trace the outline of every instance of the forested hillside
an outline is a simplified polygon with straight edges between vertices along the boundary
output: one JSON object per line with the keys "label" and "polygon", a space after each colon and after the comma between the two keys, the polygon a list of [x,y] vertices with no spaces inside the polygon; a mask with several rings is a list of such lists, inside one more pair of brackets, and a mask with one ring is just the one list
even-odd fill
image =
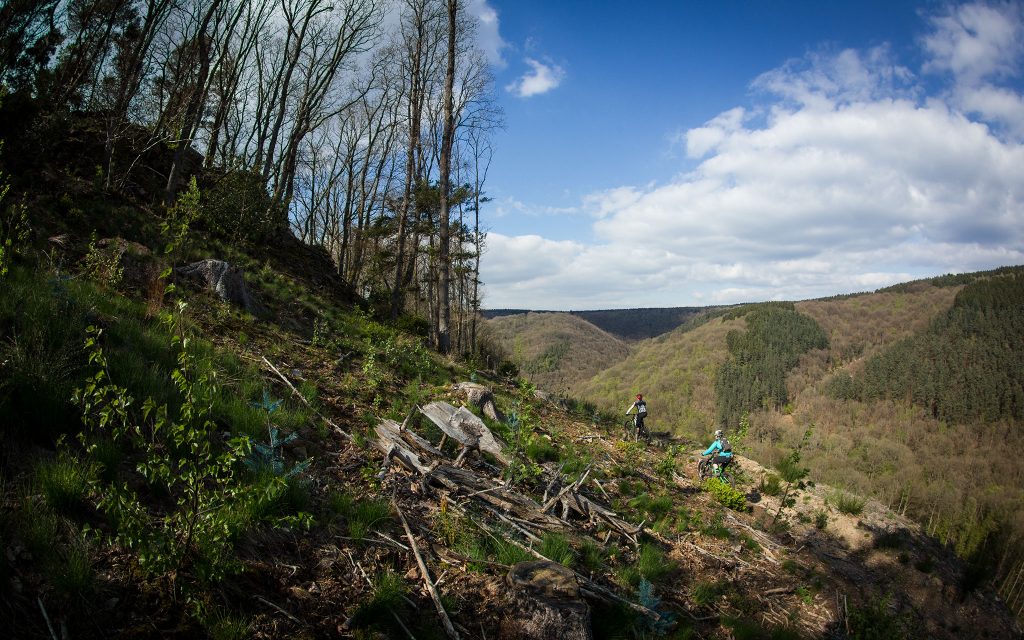
{"label": "forested hillside", "polygon": [[521,315],[502,316],[487,320],[485,324],[485,336],[500,345],[521,374],[546,391],[564,394],[579,381],[588,379],[627,357],[630,351],[629,346],[622,340],[573,315],[560,313],[530,313]]}
{"label": "forested hillside", "polygon": [[1017,542],[1024,537],[1024,467],[1016,456],[1001,454],[1024,446],[1024,429],[1017,414],[1021,389],[1020,360],[1024,345],[1021,328],[1021,269],[1015,268],[962,277],[916,282],[874,293],[797,303],[791,306],[754,305],[637,345],[629,359],[575,388],[579,396],[607,409],[616,409],[637,389],[648,395],[655,429],[669,429],[705,441],[717,423],[736,433],[744,414],[748,431],[741,450],[766,464],[781,464],[810,430],[809,440],[800,455],[817,479],[876,498],[915,519],[995,578],[1007,594],[1021,569],[1024,553]]}

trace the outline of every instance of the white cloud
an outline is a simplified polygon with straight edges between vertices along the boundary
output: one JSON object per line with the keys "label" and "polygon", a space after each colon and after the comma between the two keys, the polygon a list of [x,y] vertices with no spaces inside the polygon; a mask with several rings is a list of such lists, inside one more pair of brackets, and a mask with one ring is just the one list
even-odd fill
{"label": "white cloud", "polygon": [[500,22],[498,12],[489,4],[488,0],[470,0],[467,7],[468,12],[477,19],[477,43],[485,55],[488,62],[496,67],[503,68],[507,65],[502,52],[509,44],[505,42],[500,33]]}
{"label": "white cloud", "polygon": [[494,206],[494,215],[498,217],[502,217],[513,214],[520,214],[528,216],[546,216],[576,214],[580,209],[577,207],[559,207],[526,203],[512,197],[507,197],[496,201]]}
{"label": "white cloud", "polygon": [[558,87],[565,77],[565,70],[560,66],[553,63],[545,63],[533,58],[526,58],[525,61],[530,69],[518,79],[506,86],[506,90],[521,98],[530,97],[548,92]]}
{"label": "white cloud", "polygon": [[998,127],[1003,128],[1018,139],[1024,139],[1024,103],[1019,95],[999,85],[999,83],[1019,76],[1024,53],[1024,23],[1021,19],[1021,10],[1018,4],[974,4],[951,7],[948,13],[929,19],[933,30],[922,40],[925,51],[930,57],[923,68],[927,72],[951,74],[954,83],[950,93],[950,101],[965,112],[975,114]]}
{"label": "white cloud", "polygon": [[[532,251],[520,252],[519,239],[492,235],[483,275],[490,293],[486,306],[571,309],[730,303],[774,299],[804,299],[877,288],[920,277],[1024,263],[1024,147],[1011,131],[991,127],[970,114],[1012,112],[1022,104],[1022,96],[1006,87],[972,94],[979,106],[965,110],[960,93],[924,98],[913,73],[893,62],[885,47],[866,52],[817,53],[761,76],[755,83],[766,103],[728,110],[686,133],[687,152],[700,163],[669,184],[609,188],[585,196],[581,208],[592,215],[595,244],[554,243],[530,236]],[[990,77],[1001,69],[992,47],[971,54],[950,46],[947,65],[968,76],[969,58],[982,67],[975,77]]]}

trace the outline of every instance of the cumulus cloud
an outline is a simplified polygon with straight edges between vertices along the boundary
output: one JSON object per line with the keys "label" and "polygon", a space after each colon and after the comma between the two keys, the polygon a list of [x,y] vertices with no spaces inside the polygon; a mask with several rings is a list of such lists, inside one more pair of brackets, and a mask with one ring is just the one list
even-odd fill
{"label": "cumulus cloud", "polygon": [[533,58],[526,58],[525,62],[531,68],[519,78],[505,87],[507,91],[521,98],[525,98],[549,92],[559,86],[565,77],[565,70],[560,66],[553,63],[545,63]]}
{"label": "cumulus cloud", "polygon": [[507,66],[503,56],[503,50],[509,46],[500,35],[500,22],[498,12],[489,4],[488,0],[470,0],[467,6],[468,13],[475,17],[477,22],[477,43],[483,52],[488,62],[497,67],[502,68]]}
{"label": "cumulus cloud", "polygon": [[[491,293],[486,305],[565,309],[731,303],[775,299],[801,299],[873,289],[920,277],[1024,263],[1024,147],[1011,131],[990,127],[978,113],[1008,113],[1019,107],[1023,98],[1009,87],[974,92],[977,107],[965,110],[962,93],[926,96],[916,75],[893,61],[887,48],[866,51],[817,52],[759,77],[753,84],[759,98],[753,105],[728,110],[686,133],[687,153],[700,163],[668,184],[612,187],[585,196],[581,208],[592,215],[595,244],[552,243],[530,236],[532,252],[518,253],[520,239],[492,236],[486,266],[483,276]],[[939,64],[963,77],[988,78],[1007,72],[1000,61],[1011,47],[1002,30],[985,21],[984,6],[972,13],[971,33],[990,34],[995,44],[970,46],[953,37],[947,22],[933,22],[932,66]]]}
{"label": "cumulus cloud", "polygon": [[973,4],[950,7],[947,13],[931,17],[929,21],[932,29],[922,40],[924,49],[929,58],[924,67],[925,72],[950,75],[954,79],[949,99],[960,108],[1008,131],[1018,139],[1024,138],[1024,102],[1018,94],[999,86],[999,82],[1019,76],[1024,53],[1024,23],[1021,19],[1021,5],[1009,3]]}

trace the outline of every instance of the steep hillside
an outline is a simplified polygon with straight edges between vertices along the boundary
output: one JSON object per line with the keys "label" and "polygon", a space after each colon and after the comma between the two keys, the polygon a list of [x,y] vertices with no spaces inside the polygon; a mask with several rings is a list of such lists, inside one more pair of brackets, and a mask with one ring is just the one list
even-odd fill
{"label": "steep hillside", "polygon": [[[156,257],[140,244],[65,239],[43,255],[29,244],[17,245],[15,261],[0,286],[0,409],[5,417],[0,510],[0,606],[11,637],[273,638],[286,637],[544,638],[561,637],[630,638],[963,637],[1009,638],[1021,632],[989,588],[974,583],[970,569],[907,520],[870,501],[852,509],[821,484],[782,483],[749,459],[738,460],[737,491],[715,481],[697,485],[692,445],[677,441],[663,450],[617,439],[616,421],[595,425],[593,416],[537,399],[531,385],[505,381],[452,385],[470,376],[468,365],[432,355],[419,338],[378,320],[318,276],[327,256],[282,243],[277,251],[287,274],[263,255],[190,234],[188,256],[224,256],[241,266],[256,305],[248,312],[178,276],[168,290]],[[746,324],[738,317],[713,319],[693,329],[640,345],[652,364],[685,367],[695,385],[720,363],[728,332]],[[459,447],[452,429],[481,417],[476,443],[487,429],[498,437],[498,456]],[[440,425],[425,408],[440,400],[473,411]],[[688,397],[696,411],[715,411],[702,386]],[[656,416],[660,391],[648,391]],[[125,206],[119,215],[151,215]]]}
{"label": "steep hillside", "polygon": [[[1012,269],[966,277],[919,282],[874,293],[797,303],[794,309],[817,323],[828,337],[828,348],[809,350],[786,376],[783,402],[769,401],[750,409],[742,451],[767,465],[780,464],[810,429],[810,439],[802,457],[816,479],[877,498],[888,506],[916,519],[927,531],[977,563],[977,572],[990,574],[1019,609],[1022,603],[1011,587],[1024,559],[1024,551],[1018,543],[1024,533],[1024,467],[1016,456],[991,455],[993,451],[1014,451],[1024,445],[1024,430],[1014,415],[1013,397],[1019,397],[1019,378],[1005,367],[1018,367],[1020,348],[1020,308],[1010,302],[1017,295],[970,283],[997,277],[1010,283]],[[629,359],[575,388],[581,397],[612,409],[637,385],[646,389],[659,428],[671,428],[686,436],[707,439],[724,400],[716,388],[722,368],[739,340],[727,338],[729,331],[745,331],[743,318],[731,314],[690,330],[683,330],[639,345]],[[856,391],[868,368],[889,367],[907,378],[886,383],[898,393],[875,397]],[[952,421],[942,416],[958,407],[988,407],[978,420]],[[946,357],[967,357],[966,344],[979,351],[951,372],[941,373],[935,364]],[[969,377],[991,385],[966,397],[952,385]],[[965,310],[955,311],[954,302],[965,285],[983,288],[964,302]],[[1001,419],[980,420],[1001,405],[1007,411]],[[936,399],[926,404],[911,402],[917,396]],[[732,433],[739,429],[738,419],[727,424]],[[930,371],[927,383],[913,381]]]}
{"label": "steep hillside", "polygon": [[649,408],[648,423],[654,431],[669,431],[699,440],[712,431],[716,413],[714,386],[717,373],[726,356],[726,336],[731,331],[741,329],[745,326],[741,319],[726,320],[720,317],[699,325],[693,330],[678,329],[672,333],[638,343],[629,357],[590,379],[577,384],[571,389],[575,394],[608,411],[624,412],[635,393],[643,393]]}
{"label": "steep hillside", "polygon": [[543,390],[561,393],[568,391],[579,381],[588,379],[628,357],[630,346],[622,340],[573,315],[561,313],[529,313],[496,317],[485,321],[485,331],[508,353],[523,375]]}

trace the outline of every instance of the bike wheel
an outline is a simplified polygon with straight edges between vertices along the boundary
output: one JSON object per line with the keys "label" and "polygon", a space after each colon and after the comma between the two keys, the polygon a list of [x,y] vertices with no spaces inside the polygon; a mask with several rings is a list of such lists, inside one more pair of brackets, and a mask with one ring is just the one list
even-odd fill
{"label": "bike wheel", "polygon": [[633,418],[627,418],[624,423],[623,428],[623,439],[628,442],[637,440],[637,435],[634,423]]}
{"label": "bike wheel", "polygon": [[698,463],[698,477],[700,482],[703,483],[704,481],[712,476],[712,469],[710,463],[703,460]]}

